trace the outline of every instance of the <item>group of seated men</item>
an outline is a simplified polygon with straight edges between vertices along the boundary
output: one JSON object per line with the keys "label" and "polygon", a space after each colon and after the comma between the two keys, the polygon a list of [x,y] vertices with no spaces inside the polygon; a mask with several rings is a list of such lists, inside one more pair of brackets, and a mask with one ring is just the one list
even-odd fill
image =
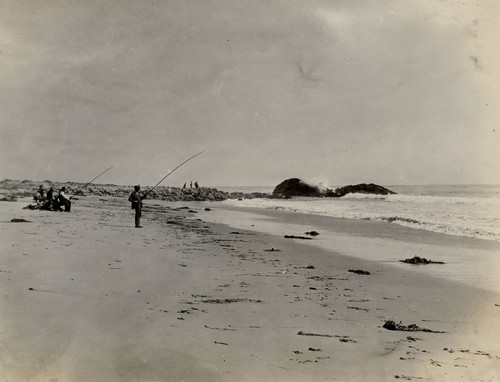
{"label": "group of seated men", "polygon": [[71,201],[69,197],[67,197],[65,193],[66,189],[65,186],[61,188],[58,195],[54,197],[54,190],[51,186],[46,194],[43,185],[41,185],[34,195],[34,199],[40,209],[55,211],[63,211],[63,207],[65,212],[70,212],[71,208]]}

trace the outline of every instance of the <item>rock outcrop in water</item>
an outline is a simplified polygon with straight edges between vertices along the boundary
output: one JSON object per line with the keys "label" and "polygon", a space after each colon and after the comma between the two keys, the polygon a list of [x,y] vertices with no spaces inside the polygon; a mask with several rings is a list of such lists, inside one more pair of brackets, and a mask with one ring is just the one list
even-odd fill
{"label": "rock outcrop in water", "polygon": [[276,186],[273,192],[273,196],[276,197],[282,196],[283,197],[301,196],[310,197],[321,197],[328,196],[333,197],[337,196],[331,189],[321,188],[318,186],[309,184],[302,180],[297,178],[291,178],[282,182]]}
{"label": "rock outcrop in water", "polygon": [[351,193],[358,193],[384,195],[394,194],[396,193],[386,188],[372,183],[368,184],[363,183],[361,184],[345,186],[334,190],[331,189],[309,184],[302,180],[297,178],[291,178],[284,181],[274,188],[273,196],[292,197],[292,196],[313,197],[341,197]]}
{"label": "rock outcrop in water", "polygon": [[396,194],[396,193],[386,188],[372,183],[368,184],[362,183],[363,184],[350,185],[335,189],[335,193],[339,196],[343,196],[350,193],[355,193],[372,194],[383,195]]}

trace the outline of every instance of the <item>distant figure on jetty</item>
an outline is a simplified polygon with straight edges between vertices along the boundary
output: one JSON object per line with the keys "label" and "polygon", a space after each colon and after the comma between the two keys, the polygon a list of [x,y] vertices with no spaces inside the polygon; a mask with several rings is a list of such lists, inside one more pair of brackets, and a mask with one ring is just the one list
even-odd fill
{"label": "distant figure on jetty", "polygon": [[140,185],[136,185],[135,187],[134,185],[134,190],[130,195],[128,199],[131,203],[131,209],[135,209],[135,227],[138,228],[143,228],[140,224],[141,213],[142,209],[142,202],[143,198],[141,196],[139,192],[140,190]]}
{"label": "distant figure on jetty", "polygon": [[195,183],[195,188],[198,189],[199,187],[197,180]]}
{"label": "distant figure on jetty", "polygon": [[62,187],[57,198],[58,204],[58,206],[64,206],[64,211],[66,212],[70,212],[71,208],[71,200],[67,197],[65,193],[66,189],[65,187]]}

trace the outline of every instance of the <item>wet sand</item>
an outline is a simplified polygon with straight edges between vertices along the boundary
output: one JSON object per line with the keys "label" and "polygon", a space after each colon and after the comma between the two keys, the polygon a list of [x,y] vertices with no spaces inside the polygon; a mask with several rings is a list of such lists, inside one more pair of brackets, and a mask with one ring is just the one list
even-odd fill
{"label": "wet sand", "polygon": [[[500,293],[406,267],[357,255],[361,252],[386,252],[388,257],[405,257],[420,248],[419,256],[437,259],[437,248],[450,249],[446,236],[433,236],[431,242],[407,240],[399,228],[386,224],[386,233],[377,234],[380,227],[352,221],[354,231],[339,237],[337,248],[312,245],[306,240],[292,239],[242,228],[244,212],[237,213],[232,227],[203,220],[220,208],[215,203],[208,212],[201,205],[146,202],[141,229],[133,229],[133,213],[124,199],[88,197],[74,201],[71,213],[22,210],[24,202],[0,203],[0,377],[7,381],[308,381],[473,380],[496,381],[500,372]],[[429,331],[391,331],[382,327],[388,320]],[[308,217],[307,224],[321,228],[323,220]],[[484,246],[482,241],[471,241],[469,250]],[[30,222],[11,223],[12,218],[22,218]],[[284,219],[277,212],[272,219]],[[287,223],[295,218],[287,215]]]}

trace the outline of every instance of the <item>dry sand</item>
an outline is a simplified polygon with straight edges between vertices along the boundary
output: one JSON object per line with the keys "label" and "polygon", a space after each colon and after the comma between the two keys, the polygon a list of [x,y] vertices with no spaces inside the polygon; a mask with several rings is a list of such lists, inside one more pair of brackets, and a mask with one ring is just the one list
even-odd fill
{"label": "dry sand", "polygon": [[[402,267],[352,256],[346,248],[353,248],[357,251],[377,251],[366,240],[367,235],[389,243],[400,234],[387,227],[379,233],[380,225],[367,225],[344,236],[334,252],[301,241],[203,221],[197,217],[209,214],[202,207],[180,208],[178,204],[163,206],[147,200],[143,215],[143,229],[133,229],[133,213],[125,200],[87,197],[74,201],[71,213],[23,210],[24,202],[0,202],[0,320],[0,381],[88,382],[141,381],[389,381],[395,380],[434,381],[499,381],[500,376],[500,294]],[[388,319],[434,331],[391,331],[381,327]],[[398,251],[425,245],[403,237],[397,244]],[[432,237],[434,249],[449,239],[442,235]],[[30,222],[12,223],[11,218],[22,218]],[[348,270],[365,270],[371,274],[356,274]]]}

